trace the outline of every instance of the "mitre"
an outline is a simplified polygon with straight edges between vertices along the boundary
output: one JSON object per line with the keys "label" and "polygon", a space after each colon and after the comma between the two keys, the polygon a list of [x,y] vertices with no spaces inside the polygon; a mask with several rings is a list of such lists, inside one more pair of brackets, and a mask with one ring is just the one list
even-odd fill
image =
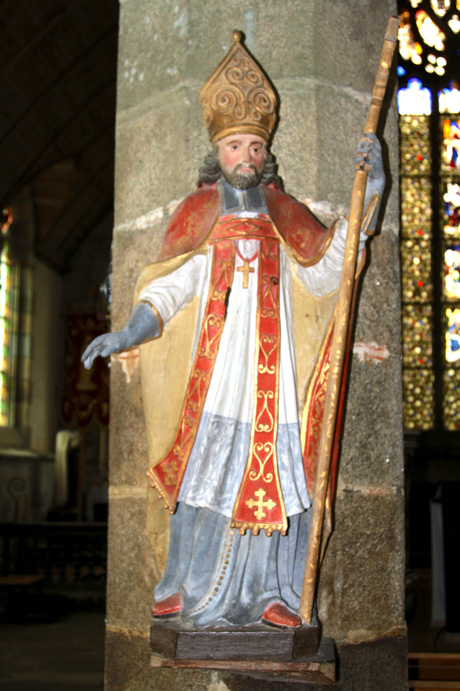
{"label": "mitre", "polygon": [[203,118],[213,145],[222,138],[234,133],[256,134],[268,141],[276,124],[278,100],[275,92],[268,79],[242,43],[243,34],[235,30],[232,34],[233,43],[230,49],[201,90],[200,96]]}

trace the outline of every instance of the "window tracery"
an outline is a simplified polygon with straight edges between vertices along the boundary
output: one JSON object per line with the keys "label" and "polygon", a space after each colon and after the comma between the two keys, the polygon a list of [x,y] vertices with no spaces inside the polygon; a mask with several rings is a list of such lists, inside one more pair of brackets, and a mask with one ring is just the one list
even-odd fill
{"label": "window tracery", "polygon": [[460,49],[460,0],[401,0],[399,6],[401,19],[398,105],[400,116],[401,240],[404,409],[404,425],[407,430],[443,429],[451,431],[460,429],[460,118],[460,93],[458,81],[454,77],[458,74]]}

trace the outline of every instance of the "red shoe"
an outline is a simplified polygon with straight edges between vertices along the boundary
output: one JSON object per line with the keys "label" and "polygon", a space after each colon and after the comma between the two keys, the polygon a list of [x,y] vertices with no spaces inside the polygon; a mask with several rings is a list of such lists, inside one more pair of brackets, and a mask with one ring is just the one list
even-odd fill
{"label": "red shoe", "polygon": [[180,612],[182,608],[182,598],[181,593],[176,593],[162,601],[157,603],[152,607],[151,612],[154,617],[169,617],[174,615]]}
{"label": "red shoe", "polygon": [[266,623],[281,627],[288,627],[292,628],[300,626],[302,622],[300,617],[292,612],[285,606],[280,603],[273,602],[267,606],[262,616],[262,621]]}

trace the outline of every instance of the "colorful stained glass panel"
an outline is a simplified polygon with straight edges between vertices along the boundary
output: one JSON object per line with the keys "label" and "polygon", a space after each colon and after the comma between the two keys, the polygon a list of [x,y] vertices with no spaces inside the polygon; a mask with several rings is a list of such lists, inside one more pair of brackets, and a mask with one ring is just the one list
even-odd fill
{"label": "colorful stained glass panel", "polygon": [[440,52],[444,51],[445,46],[444,42],[446,38],[445,34],[441,30],[438,26],[429,16],[424,10],[419,10],[416,14],[416,23],[420,34],[425,44]]}
{"label": "colorful stained glass panel", "polygon": [[425,115],[402,115],[400,118],[400,128],[401,140],[400,155],[401,159],[400,164],[400,169],[401,175],[424,175],[429,176],[431,173],[431,158],[429,134],[429,118]]}
{"label": "colorful stained glass panel", "polygon": [[450,8],[451,0],[431,0],[430,4],[432,9],[437,16],[442,17],[446,14],[446,11]]}
{"label": "colorful stained glass panel", "polygon": [[452,431],[460,429],[460,369],[452,368],[446,369],[444,376],[444,393],[443,402],[444,422],[446,429]]}
{"label": "colorful stained glass panel", "polygon": [[444,282],[443,286],[444,292],[444,298],[447,300],[460,300],[460,245],[455,246],[446,247],[444,254]]}
{"label": "colorful stained glass panel", "polygon": [[432,111],[432,97],[431,92],[428,88],[424,87],[419,79],[413,78],[409,79],[407,87],[399,90],[398,95],[398,108],[400,115],[429,115]]}
{"label": "colorful stained glass panel", "polygon": [[403,376],[404,402],[403,409],[404,425],[407,430],[427,430],[433,427],[434,418],[433,397],[434,376],[432,369],[423,368],[419,369],[404,369]]}
{"label": "colorful stained glass panel", "polygon": [[403,305],[402,311],[403,327],[403,367],[422,367],[432,366],[432,309],[431,305]]}
{"label": "colorful stained glass panel", "polygon": [[446,320],[445,344],[446,344],[445,356],[448,363],[452,363],[460,361],[460,309],[456,308],[447,308],[445,312]]}
{"label": "colorful stained glass panel", "polygon": [[421,238],[426,238],[431,237],[431,218],[432,214],[431,201],[431,180],[425,177],[419,178],[401,177],[401,210],[402,232],[404,237],[409,237],[413,236]]}
{"label": "colorful stained glass panel", "polygon": [[426,302],[432,300],[431,261],[431,242],[421,239],[403,239],[401,243],[402,265],[402,293],[404,302]]}
{"label": "colorful stained glass panel", "polygon": [[456,171],[460,170],[460,159],[459,155],[460,149],[460,120],[452,118],[443,118],[442,125],[442,141],[441,154],[442,170],[447,171]]}
{"label": "colorful stained glass panel", "polygon": [[447,241],[451,241],[456,238],[460,238],[460,185],[454,181],[452,177],[448,178],[444,177],[441,183],[441,194],[442,196],[441,205],[443,212],[442,224],[444,231],[444,236]]}
{"label": "colorful stained glass panel", "polygon": [[446,113],[455,114],[460,113],[460,92],[457,83],[453,82],[449,88],[445,88],[440,91],[438,95],[439,103],[439,112],[442,114]]}
{"label": "colorful stained glass panel", "polygon": [[11,325],[10,304],[11,280],[11,262],[9,254],[8,242],[5,242],[0,258],[0,425],[8,425],[8,395],[10,352],[10,337]]}

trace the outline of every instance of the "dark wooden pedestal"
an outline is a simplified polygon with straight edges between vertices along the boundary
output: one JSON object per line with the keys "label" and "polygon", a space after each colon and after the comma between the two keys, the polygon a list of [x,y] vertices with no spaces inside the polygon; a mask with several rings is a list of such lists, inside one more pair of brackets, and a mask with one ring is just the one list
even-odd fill
{"label": "dark wooden pedestal", "polygon": [[260,624],[239,628],[225,629],[221,628],[207,629],[196,629],[183,623],[179,624],[177,619],[159,621],[152,620],[150,639],[152,652],[151,665],[155,667],[175,667],[219,670],[240,673],[259,678],[301,679],[327,685],[333,683],[335,676],[335,651],[332,639],[320,638],[319,626],[304,626],[292,629],[271,627],[264,624]]}

